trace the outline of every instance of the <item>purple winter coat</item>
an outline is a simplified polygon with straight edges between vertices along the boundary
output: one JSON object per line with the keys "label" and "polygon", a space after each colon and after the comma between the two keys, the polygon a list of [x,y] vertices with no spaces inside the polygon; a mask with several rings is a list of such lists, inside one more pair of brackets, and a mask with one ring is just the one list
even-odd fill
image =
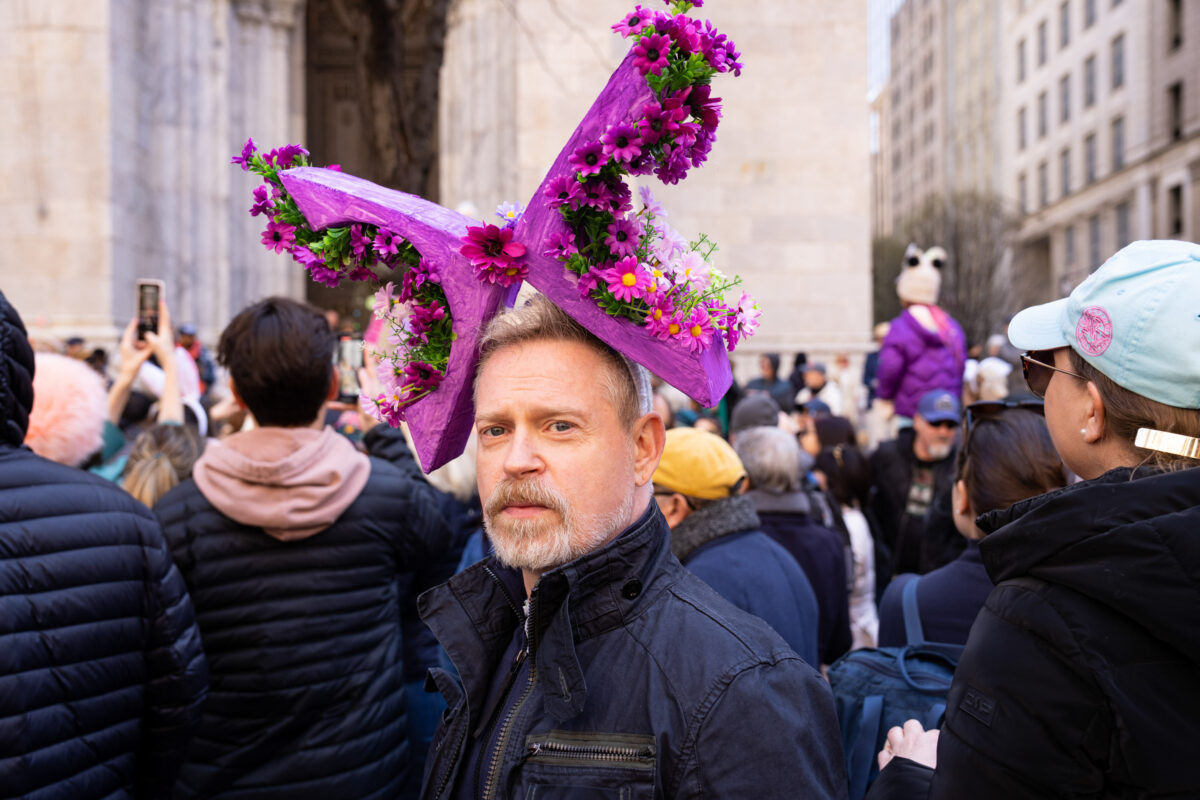
{"label": "purple winter coat", "polygon": [[907,308],[893,322],[880,351],[877,379],[877,397],[894,401],[895,414],[911,418],[915,415],[919,399],[929,391],[943,389],[961,398],[966,352],[965,335],[957,322],[938,306],[927,306],[940,330],[932,331],[924,327]]}

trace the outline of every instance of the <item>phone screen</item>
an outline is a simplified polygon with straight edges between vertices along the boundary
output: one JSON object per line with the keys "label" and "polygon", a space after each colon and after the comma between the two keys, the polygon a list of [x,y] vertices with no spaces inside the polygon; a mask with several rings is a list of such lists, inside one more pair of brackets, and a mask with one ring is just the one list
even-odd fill
{"label": "phone screen", "polygon": [[159,324],[158,312],[161,295],[161,282],[139,281],[137,285],[137,300],[138,316],[137,339],[144,339],[145,332],[157,332]]}
{"label": "phone screen", "polygon": [[339,399],[345,402],[357,402],[361,391],[357,371],[364,366],[362,339],[354,337],[343,337],[339,339],[336,354],[339,382]]}

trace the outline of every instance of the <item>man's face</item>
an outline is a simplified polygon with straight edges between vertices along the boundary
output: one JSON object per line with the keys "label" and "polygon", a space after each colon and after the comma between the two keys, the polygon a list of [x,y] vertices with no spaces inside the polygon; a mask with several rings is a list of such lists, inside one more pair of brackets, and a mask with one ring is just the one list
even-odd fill
{"label": "man's face", "polygon": [[186,349],[190,349],[193,345],[195,341],[195,337],[194,334],[181,334],[179,338],[179,344]]}
{"label": "man's face", "polygon": [[476,429],[479,441],[477,463],[479,492],[484,504],[485,523],[499,559],[509,566],[540,573],[569,562],[607,543],[631,523],[636,483],[634,438],[620,419],[606,386],[612,369],[590,346],[574,342],[536,341],[503,348],[491,356],[476,382]]}
{"label": "man's face", "polygon": [[823,388],[826,382],[826,376],[818,370],[807,370],[803,376],[805,384],[811,391],[816,392]]}
{"label": "man's face", "polygon": [[914,450],[922,460],[939,461],[949,456],[953,449],[957,430],[957,424],[951,421],[931,423],[921,416],[917,414],[913,420],[915,432]]}
{"label": "man's face", "polygon": [[770,359],[765,356],[760,358],[760,370],[763,377],[769,381],[775,380],[775,370]]}

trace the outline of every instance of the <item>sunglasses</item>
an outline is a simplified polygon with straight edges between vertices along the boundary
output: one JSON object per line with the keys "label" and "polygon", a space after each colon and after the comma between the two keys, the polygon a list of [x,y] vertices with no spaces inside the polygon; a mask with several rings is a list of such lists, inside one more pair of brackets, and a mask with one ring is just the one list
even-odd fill
{"label": "sunglasses", "polygon": [[1001,401],[982,401],[968,405],[963,411],[963,441],[966,442],[973,426],[984,419],[994,417],[1008,409],[1023,409],[1033,411],[1044,416],[1044,403],[1040,400],[1003,400]]}
{"label": "sunglasses", "polygon": [[1031,392],[1038,398],[1044,398],[1049,384],[1054,372],[1059,372],[1086,382],[1086,378],[1075,373],[1057,368],[1053,364],[1054,359],[1053,350],[1043,350],[1024,353],[1021,357],[1023,376]]}

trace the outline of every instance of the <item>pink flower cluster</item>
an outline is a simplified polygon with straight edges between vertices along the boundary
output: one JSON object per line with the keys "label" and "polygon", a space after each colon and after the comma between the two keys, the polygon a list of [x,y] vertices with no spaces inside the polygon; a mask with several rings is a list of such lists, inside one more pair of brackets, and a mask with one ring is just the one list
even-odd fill
{"label": "pink flower cluster", "polygon": [[[731,72],[736,76],[740,75],[743,64],[739,62],[741,56],[733,41],[718,31],[708,19],[701,23],[684,13],[671,14],[665,11],[650,11],[639,5],[611,28],[625,38],[640,37],[634,48],[635,64],[643,74],[651,73],[659,75],[667,65],[667,54],[672,46],[685,55],[700,53],[711,68],[720,73]],[[701,7],[704,3],[691,0],[690,7]]]}
{"label": "pink flower cluster", "polygon": [[468,227],[466,236],[461,239],[463,244],[459,251],[470,260],[477,278],[485,282],[507,287],[524,280],[528,274],[528,267],[523,263],[527,247],[513,239],[514,231],[512,227],[500,227],[490,224]]}

